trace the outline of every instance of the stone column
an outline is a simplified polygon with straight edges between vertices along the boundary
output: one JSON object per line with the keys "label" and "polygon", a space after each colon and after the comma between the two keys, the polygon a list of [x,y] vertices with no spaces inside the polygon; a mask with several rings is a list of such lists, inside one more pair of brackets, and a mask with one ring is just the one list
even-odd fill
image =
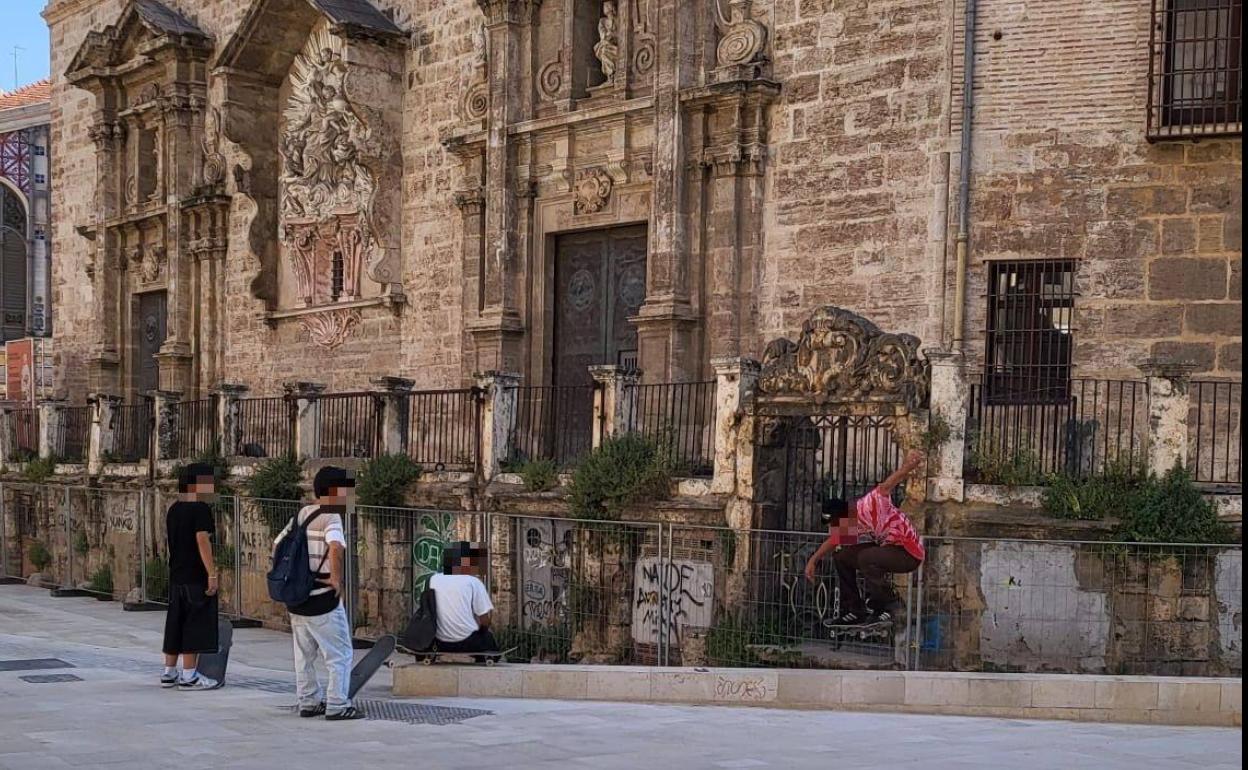
{"label": "stone column", "polygon": [[39,445],[38,452],[40,458],[55,458],[63,448],[60,442],[63,432],[63,426],[65,402],[57,400],[50,400],[39,403]]}
{"label": "stone column", "polygon": [[733,492],[736,486],[738,454],[737,450],[740,416],[747,394],[753,391],[760,369],[759,363],[750,359],[730,356],[712,358],[711,363],[716,379],[714,425],[714,469],[711,489],[713,493],[726,494]]}
{"label": "stone column", "polygon": [[6,466],[13,459],[15,448],[12,444],[13,430],[13,424],[14,420],[11,408],[7,407],[0,409],[0,465]]}
{"label": "stone column", "polygon": [[488,483],[500,470],[502,465],[512,454],[510,443],[511,429],[515,420],[517,404],[517,392],[521,379],[517,374],[492,371],[476,375],[476,384],[481,392],[482,403],[480,432],[481,438],[480,459],[481,475]]}
{"label": "stone column", "polygon": [[320,443],[321,407],[319,397],[327,388],[324,384],[308,382],[292,382],[284,385],[286,395],[294,399],[296,404],[295,433],[293,447],[296,458],[307,459],[319,457]]}
{"label": "stone column", "polygon": [[414,387],[414,381],[398,377],[385,376],[372,379],[372,384],[378,389],[383,400],[383,424],[382,451],[387,454],[406,454],[408,447],[408,434],[410,403],[410,395]]}
{"label": "stone column", "polygon": [[928,479],[927,499],[935,502],[948,501],[965,501],[965,484],[963,474],[966,449],[966,426],[970,400],[970,387],[966,374],[963,352],[932,348],[924,351],[931,364],[931,387],[929,432],[940,433],[947,429],[947,436],[932,450],[928,460]]}
{"label": "stone column", "polygon": [[93,477],[101,474],[105,460],[114,450],[114,411],[122,402],[121,397],[110,394],[95,393],[88,396],[88,402],[93,408],[88,440],[87,469],[88,475]]}
{"label": "stone column", "polygon": [[241,410],[240,401],[249,390],[248,385],[221,383],[214,388],[214,393],[217,400],[217,413],[219,450],[224,457],[240,455],[242,438]]}
{"label": "stone column", "polygon": [[179,424],[177,406],[183,395],[177,391],[156,390],[152,392],[156,424],[156,456],[152,460],[166,460],[179,459]]}
{"label": "stone column", "polygon": [[1164,362],[1153,360],[1141,365],[1141,371],[1146,375],[1149,400],[1148,449],[1147,460],[1149,472],[1162,475],[1177,465],[1186,466],[1188,458],[1188,417],[1190,408],[1189,395],[1190,380],[1195,367],[1188,364]]}
{"label": "stone column", "polygon": [[593,447],[598,448],[606,438],[625,433],[633,429],[636,421],[636,388],[641,378],[641,371],[613,365],[589,366],[589,371],[595,382],[593,429]]}

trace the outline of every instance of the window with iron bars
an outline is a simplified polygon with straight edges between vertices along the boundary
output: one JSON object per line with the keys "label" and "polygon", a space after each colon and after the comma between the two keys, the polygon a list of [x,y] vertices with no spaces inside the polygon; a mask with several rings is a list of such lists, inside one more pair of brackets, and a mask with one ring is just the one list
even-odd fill
{"label": "window with iron bars", "polygon": [[1068,398],[1071,375],[1075,262],[1071,260],[1035,260],[990,263],[985,363],[984,396],[990,403],[1062,403]]}
{"label": "window with iron bars", "polygon": [[331,270],[331,300],[336,301],[343,296],[345,280],[345,267],[343,255],[341,251],[334,251],[332,255]]}
{"label": "window with iron bars", "polygon": [[1242,0],[1153,0],[1149,74],[1148,135],[1150,139],[1179,138],[1238,134],[1242,131],[1241,114],[1242,90],[1241,72]]}

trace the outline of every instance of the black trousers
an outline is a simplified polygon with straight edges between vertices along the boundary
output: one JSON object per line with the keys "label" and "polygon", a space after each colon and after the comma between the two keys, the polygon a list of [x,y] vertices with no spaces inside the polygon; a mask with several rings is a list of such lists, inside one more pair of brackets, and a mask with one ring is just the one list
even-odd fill
{"label": "black trousers", "polygon": [[499,652],[497,640],[488,629],[479,629],[465,639],[458,642],[445,642],[440,640],[436,642],[436,649],[441,652],[462,653],[485,652]]}
{"label": "black trousers", "polygon": [[858,588],[857,573],[864,575],[871,607],[876,612],[891,608],[898,604],[899,600],[891,582],[890,575],[909,573],[917,569],[922,563],[900,546],[892,545],[882,546],[871,543],[861,543],[843,548],[834,554],[840,591],[841,611],[862,614],[866,608]]}

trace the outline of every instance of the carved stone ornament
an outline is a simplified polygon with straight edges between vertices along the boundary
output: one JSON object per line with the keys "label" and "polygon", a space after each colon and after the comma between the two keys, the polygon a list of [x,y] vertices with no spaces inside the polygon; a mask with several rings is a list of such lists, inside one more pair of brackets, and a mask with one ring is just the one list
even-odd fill
{"label": "carved stone ornament", "polygon": [[472,70],[469,76],[469,84],[465,91],[462,107],[464,117],[468,120],[481,120],[487,116],[489,105],[489,91],[487,78],[489,38],[484,23],[477,26],[473,31]]}
{"label": "carved stone ornament", "polygon": [[576,214],[588,214],[600,212],[605,208],[613,188],[613,178],[601,168],[582,170],[577,175],[574,190],[575,199],[574,210]]}
{"label": "carved stone ornament", "polygon": [[559,54],[540,69],[538,79],[538,85],[541,96],[544,100],[551,101],[558,97],[563,87],[563,72],[562,49]]}
{"label": "carved stone ornament", "polygon": [[635,21],[633,66],[634,72],[638,75],[645,75],[652,71],[656,62],[656,37],[649,29],[649,3],[642,0],[634,0],[633,18]]}
{"label": "carved stone ornament", "polygon": [[619,53],[618,22],[616,4],[612,0],[608,0],[602,4],[602,16],[598,23],[598,42],[593,46],[593,51],[600,64],[601,70],[607,81],[613,80],[616,72]]}
{"label": "carved stone ornament", "polygon": [[740,66],[753,63],[757,60],[765,45],[767,37],[767,31],[765,26],[751,17],[752,0],[728,0],[728,12],[726,16],[722,9],[722,0],[716,0],[716,9],[721,37],[717,49],[717,61],[720,67]]}
{"label": "carved stone ornament", "polygon": [[489,107],[489,91],[488,84],[484,81],[477,81],[469,86],[465,94],[463,104],[463,114],[467,120],[480,120],[486,117]]}
{"label": "carved stone ornament", "polygon": [[353,309],[344,308],[320,312],[300,317],[300,324],[313,343],[327,350],[333,350],[344,344],[361,322],[360,311]]}
{"label": "carved stone ornament", "polygon": [[139,266],[141,280],[147,282],[154,282],[160,278],[165,259],[164,247],[153,246],[142,250],[142,256]]}
{"label": "carved stone ornament", "polygon": [[205,112],[204,127],[204,133],[202,142],[203,160],[203,182],[208,185],[218,185],[225,179],[227,164],[225,157],[220,151],[221,135],[221,124],[220,113],[217,108],[210,108]]}
{"label": "carved stone ornament", "polygon": [[772,341],[765,350],[757,390],[760,396],[792,396],[808,398],[821,403],[887,403],[901,405],[911,410],[926,407],[930,386],[929,364],[919,351],[920,340],[912,335],[884,333],[869,320],[839,307],[825,306],[816,310],[806,322],[797,343],[782,338]]}

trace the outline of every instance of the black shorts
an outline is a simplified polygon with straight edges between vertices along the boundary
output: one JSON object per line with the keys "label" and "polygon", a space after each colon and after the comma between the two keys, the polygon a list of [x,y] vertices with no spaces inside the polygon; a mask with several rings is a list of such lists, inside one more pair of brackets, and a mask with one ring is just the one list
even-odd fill
{"label": "black shorts", "polygon": [[189,653],[215,653],[218,649],[218,595],[209,596],[205,594],[206,586],[195,584],[171,584],[169,605],[166,617],[163,645],[163,653],[171,655]]}

